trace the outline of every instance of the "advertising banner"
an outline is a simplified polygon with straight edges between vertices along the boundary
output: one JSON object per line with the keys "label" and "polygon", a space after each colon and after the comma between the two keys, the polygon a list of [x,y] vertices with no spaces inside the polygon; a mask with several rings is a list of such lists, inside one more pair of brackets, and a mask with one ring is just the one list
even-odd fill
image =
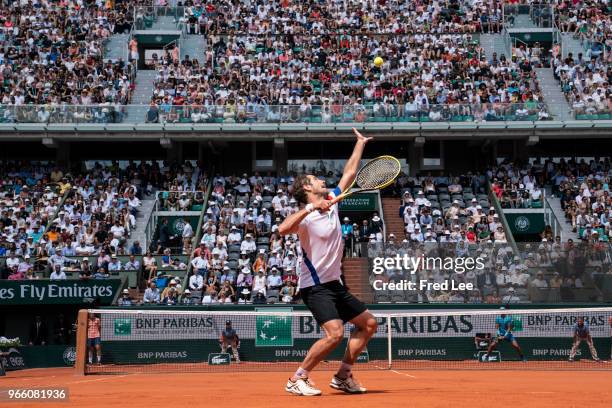
{"label": "advertising banner", "polygon": [[34,305],[57,304],[79,304],[90,303],[97,299],[104,305],[111,304],[121,286],[121,279],[94,280],[39,280],[25,280],[21,281],[11,280],[0,280],[0,305]]}

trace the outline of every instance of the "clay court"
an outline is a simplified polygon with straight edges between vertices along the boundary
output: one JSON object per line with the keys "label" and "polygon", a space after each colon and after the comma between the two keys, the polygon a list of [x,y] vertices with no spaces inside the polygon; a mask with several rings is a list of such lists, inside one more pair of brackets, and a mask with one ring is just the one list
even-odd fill
{"label": "clay court", "polygon": [[[76,376],[71,368],[53,369],[33,369],[10,372],[0,382],[3,389],[10,387],[67,387],[69,391],[69,406],[94,407],[124,406],[153,408],[181,405],[189,407],[236,404],[242,408],[253,407],[280,408],[294,405],[302,407],[341,406],[345,404],[361,407],[446,407],[489,406],[511,404],[518,407],[609,407],[612,400],[612,372],[607,371],[469,370],[400,370],[373,370],[359,371],[355,374],[370,391],[364,395],[345,395],[326,386],[333,372],[316,370],[311,376],[324,393],[319,397],[299,397],[286,394],[283,389],[288,372],[188,373],[166,374],[139,374]],[[42,403],[16,403],[21,407],[46,406],[68,406],[68,404]]]}

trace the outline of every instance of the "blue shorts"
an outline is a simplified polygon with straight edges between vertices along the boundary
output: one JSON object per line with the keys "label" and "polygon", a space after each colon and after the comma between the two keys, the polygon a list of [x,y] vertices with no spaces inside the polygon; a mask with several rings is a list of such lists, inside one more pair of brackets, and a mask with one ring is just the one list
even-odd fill
{"label": "blue shorts", "polygon": [[[497,336],[498,338],[503,336],[503,339],[501,340],[505,340],[511,343],[516,340],[511,332],[509,333],[504,333],[506,334],[498,333]],[[500,339],[499,341],[501,341]]]}
{"label": "blue shorts", "polygon": [[90,347],[101,345],[101,339],[100,337],[97,337],[93,338],[88,338],[87,341],[87,345]]}

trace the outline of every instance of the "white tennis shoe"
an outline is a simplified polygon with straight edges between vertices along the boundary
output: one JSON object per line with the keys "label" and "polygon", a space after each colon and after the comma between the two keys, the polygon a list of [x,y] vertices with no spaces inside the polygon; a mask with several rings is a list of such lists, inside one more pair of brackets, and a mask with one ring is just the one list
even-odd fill
{"label": "white tennis shoe", "polygon": [[312,381],[307,377],[300,377],[296,381],[292,381],[290,377],[285,388],[286,391],[292,394],[303,396],[316,396],[321,395],[321,390],[317,389]]}
{"label": "white tennis shoe", "polygon": [[367,389],[363,387],[355,380],[351,374],[345,379],[341,379],[335,374],[330,383],[330,387],[339,390],[343,391],[347,393],[355,394],[362,393],[366,393]]}

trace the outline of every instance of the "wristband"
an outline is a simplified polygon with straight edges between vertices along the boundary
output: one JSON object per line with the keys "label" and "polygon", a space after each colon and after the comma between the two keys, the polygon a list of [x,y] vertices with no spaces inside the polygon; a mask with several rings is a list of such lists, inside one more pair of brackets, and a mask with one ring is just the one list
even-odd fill
{"label": "wristband", "polygon": [[313,204],[311,203],[310,203],[305,206],[305,211],[306,209],[307,213],[311,213],[315,209]]}

